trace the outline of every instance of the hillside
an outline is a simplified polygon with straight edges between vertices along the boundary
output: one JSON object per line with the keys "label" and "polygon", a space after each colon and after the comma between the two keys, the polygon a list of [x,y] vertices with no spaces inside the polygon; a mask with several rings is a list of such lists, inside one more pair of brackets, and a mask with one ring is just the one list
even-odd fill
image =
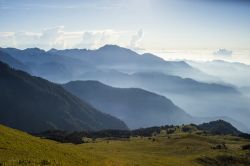
{"label": "hillside", "polygon": [[207,123],[200,124],[199,127],[200,129],[208,132],[214,134],[222,134],[227,135],[225,134],[239,135],[241,132],[229,123],[222,120],[216,120],[218,121],[214,121]]}
{"label": "hillside", "polygon": [[40,78],[31,76],[24,72],[13,69],[0,61],[0,87],[1,91],[0,96],[0,123],[18,129],[31,132],[37,132],[51,129],[74,130],[89,130],[112,129],[127,129],[126,125],[118,119],[107,114],[102,113],[83,101],[68,92],[61,86]]}
{"label": "hillside", "polygon": [[171,166],[181,165],[192,166],[224,165],[231,166],[248,166],[250,162],[248,155],[249,150],[242,150],[243,146],[246,147],[250,142],[241,138],[230,136],[208,136],[196,134],[195,132],[189,133],[182,132],[182,126],[177,127],[172,134],[166,134],[166,130],[162,130],[161,133],[150,137],[132,137],[128,139],[117,139],[115,140],[102,138],[79,145],[68,144],[64,144],[35,137],[20,131],[16,130],[0,125],[0,165],[72,165],[103,166],[118,165],[123,166],[127,165],[160,166],[164,165]]}
{"label": "hillside", "polygon": [[109,86],[103,84],[97,81],[73,81],[63,85],[68,91],[82,99],[88,102],[96,108],[104,112],[112,115],[122,120],[127,124],[130,129],[168,124],[179,124],[195,122],[195,118],[194,118],[189,115],[167,98],[145,90],[137,88],[116,88]]}
{"label": "hillside", "polygon": [[[71,165],[69,164],[77,165],[86,164],[87,162],[86,160],[89,156],[87,153],[81,156],[76,151],[78,147],[73,148],[72,146],[59,144],[54,142],[43,139],[37,138],[23,132],[0,125],[0,136],[1,134],[0,141],[0,165],[46,165]],[[88,157],[83,157],[87,155]]]}

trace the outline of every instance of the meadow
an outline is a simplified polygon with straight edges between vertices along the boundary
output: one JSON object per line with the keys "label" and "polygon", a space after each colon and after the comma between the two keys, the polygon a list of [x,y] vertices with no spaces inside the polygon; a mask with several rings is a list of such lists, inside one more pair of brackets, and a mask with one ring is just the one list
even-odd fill
{"label": "meadow", "polygon": [[0,165],[77,165],[86,165],[101,166],[105,165],[110,166],[151,166],[179,166],[183,165],[187,166],[212,165],[250,165],[250,150],[242,150],[242,146],[245,145],[250,144],[250,141],[245,139],[233,136],[205,135],[199,133],[199,131],[194,131],[186,133],[182,132],[180,129],[171,134],[168,134],[164,131],[151,137],[133,137],[126,139],[120,139],[116,140],[108,139],[97,139],[95,140],[89,139],[88,143],[79,144],[77,145],[69,143],[60,143],[50,140],[35,137],[23,132],[0,125]]}

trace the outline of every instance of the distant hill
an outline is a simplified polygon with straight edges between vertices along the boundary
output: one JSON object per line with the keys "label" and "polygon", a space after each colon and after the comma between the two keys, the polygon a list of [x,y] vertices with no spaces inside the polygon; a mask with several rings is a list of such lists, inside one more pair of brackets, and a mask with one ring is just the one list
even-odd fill
{"label": "distant hill", "polygon": [[250,134],[246,133],[243,133],[234,127],[234,126],[227,122],[222,120],[217,120],[215,121],[211,121],[207,123],[203,123],[199,125],[194,124],[178,125],[170,125],[156,126],[131,130],[112,130],[90,131],[85,131],[71,132],[56,130],[49,130],[44,132],[38,133],[32,133],[32,135],[37,136],[43,138],[54,140],[58,142],[67,143],[71,143],[78,144],[85,143],[83,139],[84,137],[93,139],[100,138],[123,139],[127,139],[131,137],[152,137],[156,135],[164,136],[163,132],[169,136],[171,134],[183,134],[187,133],[207,136],[214,135],[219,135],[223,136],[227,135],[240,137],[245,139],[250,140]]}
{"label": "distant hill", "polygon": [[7,65],[1,62],[0,63],[0,87],[1,91],[0,96],[0,123],[21,130],[32,132],[37,132],[50,129],[73,130],[90,130],[113,129],[127,129],[127,126],[123,122],[116,118],[107,114],[102,113],[83,101],[68,92],[61,86],[40,78],[31,76],[24,72],[12,69]]}
{"label": "distant hill", "polygon": [[198,125],[199,129],[206,131],[212,134],[226,135],[229,134],[238,136],[241,132],[232,125],[229,123],[225,121],[221,120],[216,120],[218,121],[212,121],[208,123],[205,123]]}
{"label": "distant hill", "polygon": [[104,112],[115,116],[121,119],[128,125],[130,129],[153,126],[157,125],[172,124],[177,124],[190,123],[195,121],[195,119],[189,115],[167,98],[145,90],[137,88],[116,88],[109,86],[103,84],[97,81],[74,81],[63,85],[66,89],[83,100],[88,102],[100,110]]}
{"label": "distant hill", "polygon": [[[250,162],[249,155],[249,140],[239,138],[234,136],[222,135],[211,136],[196,130],[194,125],[180,126],[171,126],[153,127],[131,131],[107,130],[96,132],[75,132],[68,134],[61,131],[40,133],[42,138],[35,137],[29,134],[1,125],[0,126],[0,165],[50,165],[99,166],[122,165],[120,166],[131,165],[152,165],[159,166],[166,165],[166,161],[169,166],[184,165],[202,165],[206,166],[214,165],[249,166]],[[73,142],[65,144],[49,140],[44,138],[47,138],[62,142]],[[71,143],[83,143],[76,145]],[[83,139],[78,139],[83,137]],[[131,135],[132,137],[128,139]]]}

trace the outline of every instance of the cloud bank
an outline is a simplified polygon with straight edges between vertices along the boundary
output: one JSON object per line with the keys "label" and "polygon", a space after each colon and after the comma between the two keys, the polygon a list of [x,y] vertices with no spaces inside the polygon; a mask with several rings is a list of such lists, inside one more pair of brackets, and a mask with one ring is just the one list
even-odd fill
{"label": "cloud bank", "polygon": [[126,31],[118,31],[107,29],[103,30],[81,31],[66,31],[63,25],[55,27],[44,29],[40,32],[0,32],[0,47],[14,47],[23,49],[24,48],[33,47],[37,47],[45,49],[55,48],[59,49],[74,48],[82,48],[93,49],[98,48],[106,44],[116,44],[121,46],[134,48],[139,47],[143,37],[143,31],[141,28],[137,33]]}

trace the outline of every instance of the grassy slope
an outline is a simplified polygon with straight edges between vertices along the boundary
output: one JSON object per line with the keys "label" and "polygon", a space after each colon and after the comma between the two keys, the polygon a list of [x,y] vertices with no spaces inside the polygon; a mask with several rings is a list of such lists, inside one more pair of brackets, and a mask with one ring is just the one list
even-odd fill
{"label": "grassy slope", "polygon": [[[177,133],[170,136],[169,138],[163,134],[155,137],[155,141],[150,140],[147,138],[132,138],[129,140],[121,141],[115,141],[97,140],[96,143],[87,143],[79,145],[65,144],[58,143],[51,141],[34,137],[20,131],[8,128],[0,125],[0,164],[15,165],[44,165],[48,164],[55,165],[141,165],[145,166],[150,165],[150,166],[159,165],[186,165],[184,166],[193,165],[191,166],[199,165],[196,160],[198,157],[207,156],[212,157],[225,154],[229,155],[238,156],[245,153],[244,151],[240,150],[241,145],[250,143],[238,138],[229,136],[221,137],[223,136],[200,136],[192,134]],[[228,150],[215,150],[211,149],[211,146],[225,141]]]}

